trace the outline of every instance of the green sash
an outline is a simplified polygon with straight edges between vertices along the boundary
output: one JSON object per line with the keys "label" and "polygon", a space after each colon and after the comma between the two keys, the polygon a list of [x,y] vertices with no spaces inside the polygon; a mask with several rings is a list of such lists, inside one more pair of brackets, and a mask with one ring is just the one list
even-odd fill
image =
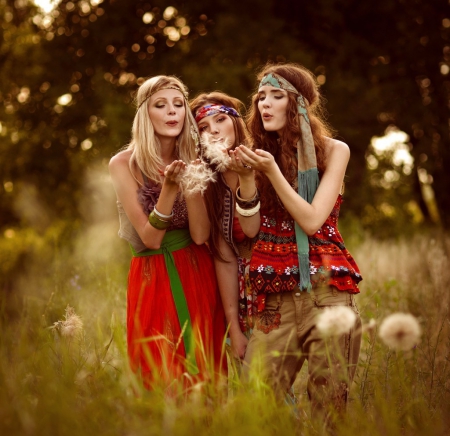
{"label": "green sash", "polygon": [[198,366],[195,357],[195,341],[193,336],[191,320],[183,288],[175,263],[172,252],[188,247],[192,242],[188,229],[181,229],[166,232],[161,244],[160,250],[149,250],[138,253],[131,247],[132,252],[134,257],[140,257],[149,256],[157,254],[163,254],[167,271],[169,276],[170,285],[178,316],[182,333],[186,355],[187,369],[189,373],[194,375],[199,373]]}

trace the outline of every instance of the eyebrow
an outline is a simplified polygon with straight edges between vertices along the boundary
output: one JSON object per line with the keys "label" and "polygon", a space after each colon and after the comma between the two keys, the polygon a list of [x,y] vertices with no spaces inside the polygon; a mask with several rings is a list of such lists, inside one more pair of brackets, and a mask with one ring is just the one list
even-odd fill
{"label": "eyebrow", "polygon": [[[276,88],[271,90],[270,89],[269,93],[282,93],[283,95],[283,90],[281,89]],[[268,93],[265,91],[258,91],[258,95],[264,94]]]}

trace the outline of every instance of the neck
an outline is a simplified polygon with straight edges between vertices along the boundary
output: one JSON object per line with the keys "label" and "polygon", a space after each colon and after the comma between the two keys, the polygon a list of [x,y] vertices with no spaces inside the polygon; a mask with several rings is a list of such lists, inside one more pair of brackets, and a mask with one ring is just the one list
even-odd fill
{"label": "neck", "polygon": [[168,164],[170,164],[176,157],[176,138],[169,138],[165,137],[167,138],[159,138],[161,145],[161,156],[164,162]]}

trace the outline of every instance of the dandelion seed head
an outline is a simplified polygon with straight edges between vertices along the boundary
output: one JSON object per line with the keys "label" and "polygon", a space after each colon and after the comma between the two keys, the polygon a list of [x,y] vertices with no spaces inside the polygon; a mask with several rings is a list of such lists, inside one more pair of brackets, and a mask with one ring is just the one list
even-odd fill
{"label": "dandelion seed head", "polygon": [[356,314],[352,309],[346,306],[334,306],[332,307],[328,307],[323,310],[318,317],[316,324],[318,331],[325,337],[338,336],[349,332],[356,322]]}
{"label": "dandelion seed head", "polygon": [[421,334],[421,329],[417,320],[413,315],[404,313],[395,313],[386,317],[382,322],[379,329],[379,336],[384,343],[389,347],[394,349],[406,351],[412,349],[419,341]]}
{"label": "dandelion seed head", "polygon": [[54,323],[54,324],[51,328],[59,331],[63,337],[72,338],[79,336],[82,332],[83,328],[83,323],[80,317],[76,314],[74,309],[67,305],[65,312],[65,320],[63,321],[60,320]]}
{"label": "dandelion seed head", "polygon": [[230,164],[231,160],[227,152],[229,145],[227,140],[223,141],[218,141],[211,135],[206,132],[202,134],[201,141],[202,146],[205,157],[209,160],[210,164],[216,166],[217,171],[222,172],[226,171]]}
{"label": "dandelion seed head", "polygon": [[188,197],[199,193],[203,195],[207,188],[209,184],[215,182],[216,178],[215,173],[202,162],[200,163],[192,163],[187,165],[185,170],[180,176],[179,183],[182,194],[186,197]]}

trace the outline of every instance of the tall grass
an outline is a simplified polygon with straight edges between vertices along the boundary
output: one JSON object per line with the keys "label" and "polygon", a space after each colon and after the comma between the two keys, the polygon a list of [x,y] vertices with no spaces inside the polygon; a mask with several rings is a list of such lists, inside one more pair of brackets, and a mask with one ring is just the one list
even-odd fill
{"label": "tall grass", "polygon": [[[184,435],[289,434],[316,435],[324,433],[321,422],[312,422],[306,390],[307,367],[303,368],[294,386],[298,404],[279,404],[269,389],[261,382],[245,387],[230,383],[228,391],[208,385],[196,386],[188,392],[181,389],[169,395],[163,389],[145,390],[128,367],[125,348],[125,320],[126,278],[129,256],[126,244],[115,236],[117,225],[114,210],[92,220],[93,226],[80,234],[74,249],[65,247],[61,233],[27,236],[17,231],[14,243],[9,239],[0,239],[0,248],[5,259],[23,244],[29,244],[29,253],[0,298],[1,333],[0,338],[0,435],[84,435],[88,434],[121,435]],[[450,277],[450,236],[427,234],[391,241],[381,241],[368,237],[353,242],[350,248],[364,275],[358,304],[364,323],[374,318],[378,325],[364,333],[360,360],[352,390],[347,414],[336,430],[337,435],[446,435],[450,429],[450,337],[448,308]],[[421,342],[410,352],[395,352],[380,342],[377,331],[380,321],[389,314],[400,311],[411,313],[419,319],[423,331]],[[83,334],[67,337],[51,326],[64,317],[66,305],[72,306],[84,322]]]}

